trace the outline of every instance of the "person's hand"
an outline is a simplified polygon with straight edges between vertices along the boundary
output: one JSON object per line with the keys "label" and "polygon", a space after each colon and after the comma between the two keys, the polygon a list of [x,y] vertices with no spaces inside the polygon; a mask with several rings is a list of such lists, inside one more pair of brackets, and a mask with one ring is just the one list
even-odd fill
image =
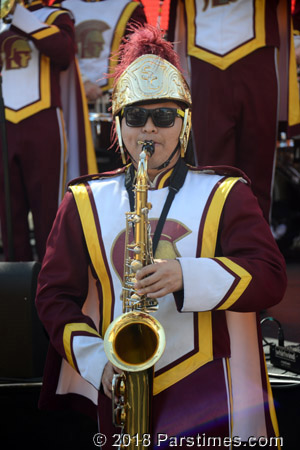
{"label": "person's hand", "polygon": [[104,393],[111,399],[112,397],[112,384],[113,376],[117,373],[122,374],[123,372],[112,364],[109,360],[104,368],[101,381],[103,388]]}
{"label": "person's hand", "polygon": [[183,289],[183,280],[180,262],[175,259],[171,259],[169,260],[155,260],[153,264],[144,267],[137,272],[135,288],[138,292],[139,295],[146,295],[150,298],[159,298],[171,293]]}
{"label": "person's hand", "polygon": [[84,82],[84,87],[86,96],[89,101],[94,101],[101,97],[102,95],[102,89],[96,84],[88,80]]}

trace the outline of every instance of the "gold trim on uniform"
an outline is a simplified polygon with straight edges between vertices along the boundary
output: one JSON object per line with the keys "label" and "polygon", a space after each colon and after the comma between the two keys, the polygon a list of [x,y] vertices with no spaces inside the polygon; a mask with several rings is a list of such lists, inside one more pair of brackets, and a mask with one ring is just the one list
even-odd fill
{"label": "gold trim on uniform", "polygon": [[223,310],[229,309],[240,297],[246,289],[251,281],[252,277],[249,272],[248,272],[242,267],[232,261],[228,258],[224,257],[215,258],[220,261],[227,267],[235,274],[240,278],[240,280],[235,288],[228,298],[218,309]]}
{"label": "gold trim on uniform", "polygon": [[[88,249],[91,259],[102,287],[103,295],[103,309],[102,313],[103,319],[101,334],[103,336],[111,320],[112,312],[112,289],[107,270],[104,261],[95,224],[95,220],[86,186],[82,184],[70,186],[74,196],[79,213]],[[154,378],[154,396],[176,383],[213,359],[212,315],[210,311],[197,312],[197,330],[195,330],[198,336],[198,350],[194,354],[183,361],[162,373]],[[201,257],[210,258],[214,257],[221,214],[228,194],[239,178],[225,178],[218,187],[209,206],[203,231]],[[241,281],[226,302],[226,306],[231,305],[246,288],[249,282],[248,273],[238,265],[233,263],[226,258],[221,258],[223,263],[240,276]]]}
{"label": "gold trim on uniform", "polygon": [[[270,382],[269,377],[265,376],[264,380],[265,379],[267,386],[267,390],[268,400],[270,411],[270,415],[273,428],[274,428],[275,434],[278,438],[280,436],[278,423],[277,418],[276,411],[274,403],[273,394]],[[263,354],[265,373],[267,375],[268,373],[268,368],[267,370],[265,355]],[[278,449],[280,450],[280,445],[278,441]]]}
{"label": "gold trim on uniform", "polygon": [[103,337],[107,328],[111,321],[112,299],[112,293],[110,280],[107,271],[102,252],[96,227],[95,220],[87,189],[83,183],[78,185],[70,186],[70,188],[73,193],[79,213],[88,250],[91,260],[101,284],[103,300],[103,305],[102,318],[103,316],[101,335]]}
{"label": "gold trim on uniform", "polygon": [[[153,391],[155,395],[189,375],[205,364],[213,360],[213,346],[212,323],[212,316],[211,311],[197,312],[198,330],[198,352],[160,375],[154,378],[154,386]],[[220,218],[226,200],[229,193],[232,188],[239,179],[231,177],[223,180],[216,190],[209,206],[203,231],[201,253],[200,257],[209,258],[214,258]]]}
{"label": "gold trim on uniform", "polygon": [[[121,43],[121,41],[125,33],[125,29],[130,18],[137,6],[140,4],[136,2],[130,2],[125,8],[115,30],[113,39],[111,47],[111,55],[115,55]],[[117,57],[109,58],[109,74],[112,74],[116,65],[117,65],[118,61]],[[113,85],[113,78],[108,78],[108,81],[106,85],[101,87],[102,90],[107,89],[112,89]]]}
{"label": "gold trim on uniform", "polygon": [[288,113],[288,126],[292,126],[300,124],[300,110],[299,93],[299,89],[297,77],[297,66],[295,52],[294,41],[293,37],[294,31],[291,25],[290,38],[290,42],[291,48],[289,62],[289,99],[288,106],[289,104]]}
{"label": "gold trim on uniform", "polygon": [[[86,147],[87,169],[89,174],[96,174],[98,171],[97,163],[93,140],[91,131],[91,127],[89,119],[89,115],[87,103],[85,100],[86,96],[83,83],[81,76],[78,76],[79,85],[81,94],[82,104],[82,111],[83,115],[85,132],[86,140]],[[76,56],[74,60],[75,64],[77,73],[80,74],[79,64]]]}
{"label": "gold trim on uniform", "polygon": [[46,38],[50,36],[59,32],[59,31],[58,27],[54,26],[51,26],[44,29],[33,34],[32,35],[33,38],[39,40]]}
{"label": "gold trim on uniform", "polygon": [[100,337],[97,331],[95,330],[85,323],[70,323],[65,325],[63,335],[63,343],[66,356],[67,360],[72,367],[76,370],[75,364],[72,355],[72,350],[71,339],[73,332],[86,332],[94,335],[98,337]]}

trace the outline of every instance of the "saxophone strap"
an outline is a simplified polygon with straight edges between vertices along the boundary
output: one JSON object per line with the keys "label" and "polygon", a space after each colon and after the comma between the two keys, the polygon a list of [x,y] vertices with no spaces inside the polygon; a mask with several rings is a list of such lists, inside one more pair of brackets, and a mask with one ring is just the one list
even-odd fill
{"label": "saxophone strap", "polygon": [[[164,224],[173,201],[176,194],[180,189],[183,186],[188,170],[187,166],[182,158],[179,158],[175,166],[170,178],[169,192],[159,219],[154,233],[153,240],[153,254],[154,256],[163,228]],[[127,190],[129,197],[130,207],[131,211],[134,211],[134,195],[133,188],[135,173],[133,165],[131,165],[126,173],[125,178],[125,186]]]}

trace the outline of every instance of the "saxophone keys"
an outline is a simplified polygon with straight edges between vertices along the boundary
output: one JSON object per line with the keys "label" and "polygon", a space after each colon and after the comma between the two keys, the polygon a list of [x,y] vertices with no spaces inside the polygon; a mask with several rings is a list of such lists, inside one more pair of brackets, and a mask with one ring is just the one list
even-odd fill
{"label": "saxophone keys", "polygon": [[140,222],[141,221],[141,217],[137,214],[135,214],[134,216],[133,214],[132,221],[133,222],[136,224]]}
{"label": "saxophone keys", "polygon": [[138,303],[141,299],[141,298],[138,294],[135,293],[131,295],[130,300],[136,303],[137,301]]}
{"label": "saxophone keys", "polygon": [[133,252],[138,255],[139,254],[141,253],[141,247],[138,245],[133,248]]}
{"label": "saxophone keys", "polygon": [[123,426],[126,422],[126,416],[127,416],[126,412],[126,408],[124,406],[121,408],[120,415],[120,421]]}
{"label": "saxophone keys", "polygon": [[[130,265],[132,271],[135,273],[139,270],[142,269],[143,265],[141,261],[137,260],[133,260]],[[139,248],[139,252],[136,253],[140,253],[140,246]]]}

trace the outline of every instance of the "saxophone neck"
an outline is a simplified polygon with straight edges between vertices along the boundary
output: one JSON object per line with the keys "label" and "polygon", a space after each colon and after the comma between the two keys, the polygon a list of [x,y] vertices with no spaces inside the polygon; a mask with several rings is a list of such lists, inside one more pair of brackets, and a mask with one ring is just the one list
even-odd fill
{"label": "saxophone neck", "polygon": [[147,175],[148,167],[148,160],[153,154],[155,149],[154,144],[155,143],[151,140],[147,141],[137,141],[139,142],[137,143],[142,145],[142,149],[140,154],[139,157],[139,161],[138,165],[136,178],[137,182],[137,186],[140,183],[144,184],[148,179],[148,173]]}
{"label": "saxophone neck", "polygon": [[137,141],[139,142],[137,143],[142,145],[142,153],[143,151],[148,154],[149,158],[150,157],[154,154],[155,149],[154,142],[151,140],[147,140],[145,141]]}

